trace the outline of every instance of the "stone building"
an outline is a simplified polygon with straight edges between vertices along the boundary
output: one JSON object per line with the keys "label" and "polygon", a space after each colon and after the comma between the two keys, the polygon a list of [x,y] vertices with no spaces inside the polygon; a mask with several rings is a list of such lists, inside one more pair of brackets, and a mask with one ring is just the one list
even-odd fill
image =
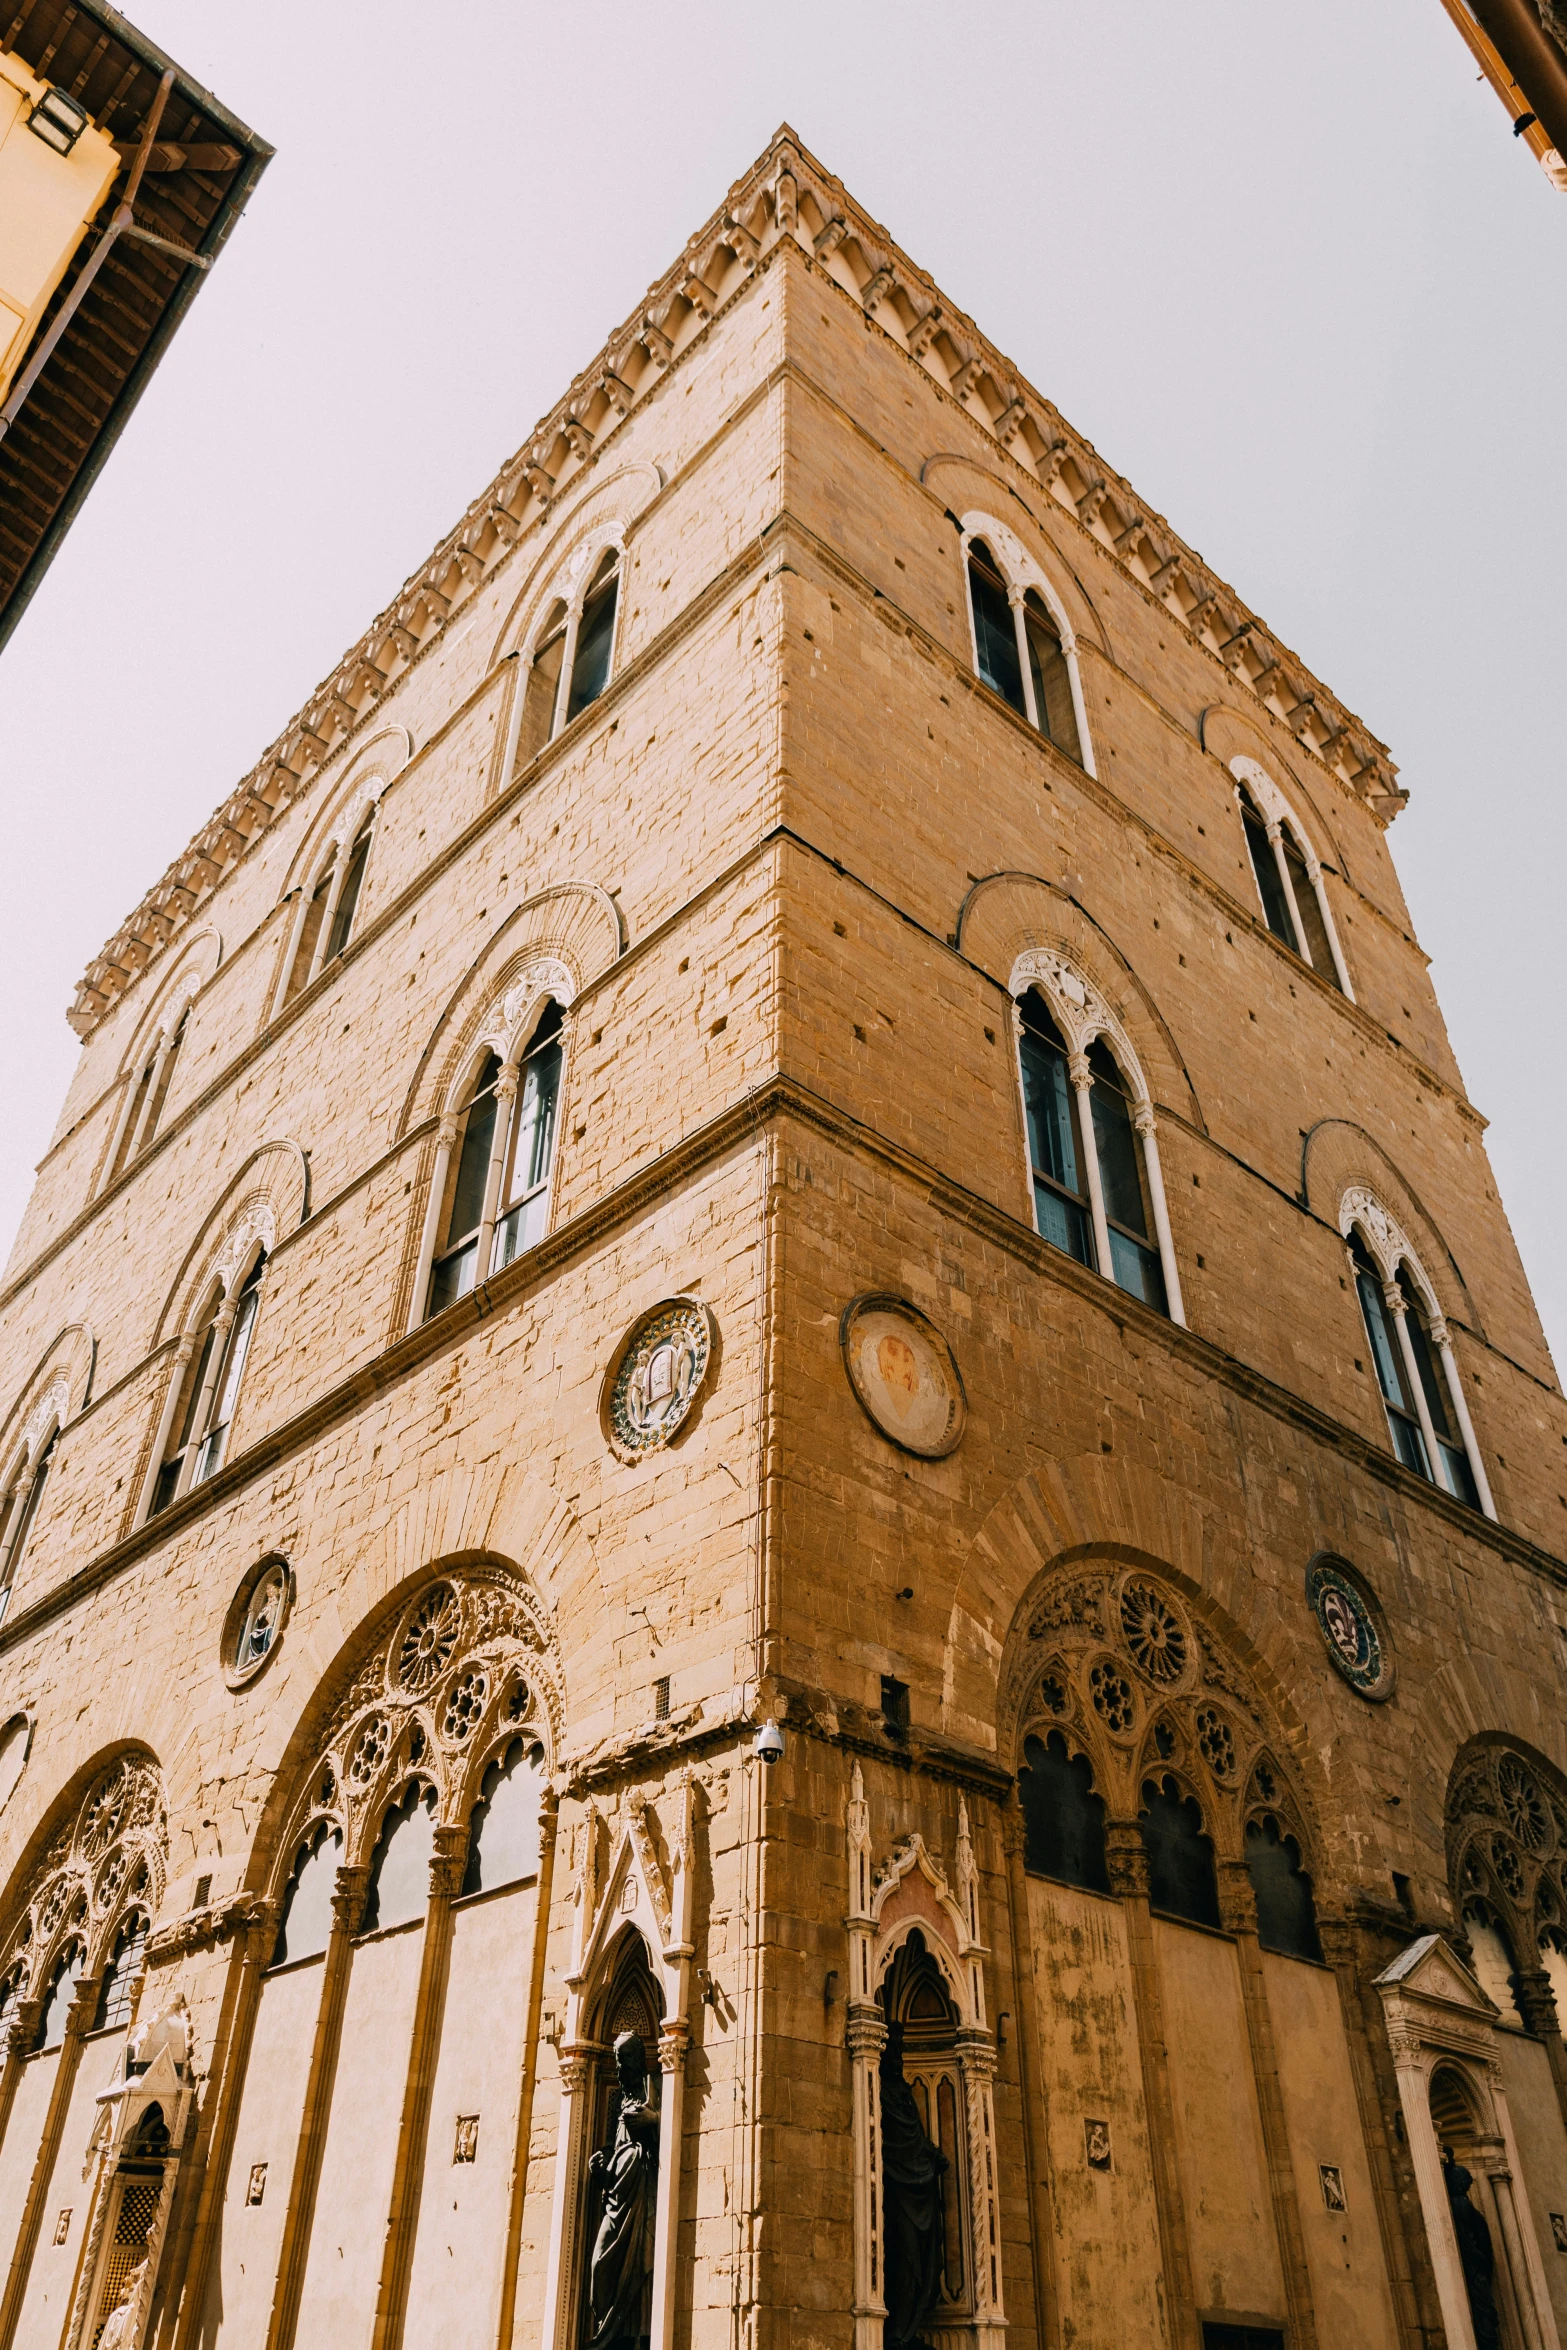
{"label": "stone building", "polygon": [[92,964],[71,1013],[83,1054],[5,1277],[0,1660],[0,2350],[148,2343],[171,2350],[874,2349],[1041,2350],[1556,2350],[1567,2324],[1567,1739],[1561,1714],[1567,1413],[1388,851],[1404,795],[1385,751],[785,131]]}

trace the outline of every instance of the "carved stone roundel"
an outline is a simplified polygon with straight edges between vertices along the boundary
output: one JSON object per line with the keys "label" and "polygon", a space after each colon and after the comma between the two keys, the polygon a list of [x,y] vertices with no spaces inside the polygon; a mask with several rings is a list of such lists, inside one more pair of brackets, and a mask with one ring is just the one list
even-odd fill
{"label": "carved stone roundel", "polygon": [[676,1298],[664,1301],[635,1324],[617,1357],[611,1381],[606,1414],[611,1445],[624,1460],[638,1459],[670,1442],[691,1414],[711,1367],[713,1332],[709,1310],[696,1298]]}
{"label": "carved stone roundel", "polygon": [[1354,1579],[1331,1561],[1320,1559],[1313,1561],[1307,1572],[1306,1597],[1315,1615],[1331,1661],[1350,1687],[1363,1697],[1379,1701],[1391,1694],[1393,1679],[1392,1661],[1368,1602]]}
{"label": "carved stone roundel", "polygon": [[944,1336],[919,1311],[895,1295],[867,1294],[853,1300],[842,1315],[839,1334],[847,1372],[856,1397],[875,1426],[897,1446],[922,1458],[941,1458],[952,1452],[961,1440],[966,1419],[966,1398],[957,1364]]}

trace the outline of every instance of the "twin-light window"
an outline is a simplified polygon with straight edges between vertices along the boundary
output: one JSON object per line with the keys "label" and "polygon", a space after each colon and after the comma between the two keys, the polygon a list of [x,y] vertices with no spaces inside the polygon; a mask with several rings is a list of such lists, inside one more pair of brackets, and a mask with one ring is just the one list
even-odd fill
{"label": "twin-light window", "polygon": [[444,1215],[444,1244],[432,1270],[427,1311],[433,1314],[453,1303],[544,1236],[562,1069],[562,1008],[554,999],[547,1002],[519,1064],[505,1065],[492,1050],[480,1065],[462,1110],[460,1142],[452,1153]]}
{"label": "twin-light window", "polygon": [[1320,866],[1306,852],[1290,821],[1278,815],[1266,815],[1245,779],[1235,786],[1248,849],[1266,924],[1270,932],[1336,990],[1349,994],[1322,882]]}
{"label": "twin-light window", "polygon": [[518,742],[518,762],[525,766],[551,738],[600,697],[609,681],[613,656],[620,576],[620,552],[612,547],[604,553],[593,571],[579,606],[561,598],[551,607],[529,662]]}
{"label": "twin-light window", "polygon": [[188,1350],[188,1360],[178,1388],[148,1512],[154,1516],[192,1488],[209,1480],[222,1465],[254,1330],[266,1259],[259,1255],[235,1297],[216,1289]]}
{"label": "twin-light window", "polygon": [[1018,589],[1007,582],[986,540],[975,538],[968,546],[968,577],[977,669],[981,680],[1077,764],[1083,763],[1071,673],[1058,624],[1037,588]]}
{"label": "twin-light window", "polygon": [[1391,1281],[1383,1279],[1358,1232],[1351,1232],[1348,1246],[1372,1358],[1395,1454],[1408,1467],[1470,1506],[1494,1514],[1480,1488],[1483,1477],[1463,1403],[1456,1365],[1444,1324],[1431,1321],[1407,1263],[1400,1263]]}

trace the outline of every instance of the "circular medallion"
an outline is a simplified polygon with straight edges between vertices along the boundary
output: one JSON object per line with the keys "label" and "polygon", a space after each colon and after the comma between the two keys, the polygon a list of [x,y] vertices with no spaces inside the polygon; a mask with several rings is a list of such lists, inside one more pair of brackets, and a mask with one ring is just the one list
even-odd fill
{"label": "circular medallion", "polygon": [[620,1458],[632,1462],[669,1443],[691,1416],[712,1363],[714,1331],[710,1311],[699,1300],[687,1297],[664,1300],[635,1324],[615,1356],[608,1379],[604,1416],[609,1442]]}
{"label": "circular medallion", "polygon": [[955,1359],[944,1337],[916,1308],[894,1295],[869,1293],[852,1300],[840,1321],[840,1341],[850,1382],[861,1405],[882,1434],[902,1448],[922,1458],[940,1458],[952,1452],[961,1440],[966,1418],[966,1396]]}
{"label": "circular medallion", "polygon": [[1370,1597],[1357,1577],[1340,1561],[1322,1554],[1309,1563],[1306,1576],[1306,1594],[1334,1666],[1358,1695],[1380,1702],[1392,1694],[1395,1669],[1389,1645]]}
{"label": "circular medallion", "polygon": [[223,1634],[222,1659],[225,1678],[230,1688],[238,1689],[257,1675],[277,1647],[293,1596],[293,1577],[287,1561],[275,1554],[261,1560],[244,1578],[229,1609]]}

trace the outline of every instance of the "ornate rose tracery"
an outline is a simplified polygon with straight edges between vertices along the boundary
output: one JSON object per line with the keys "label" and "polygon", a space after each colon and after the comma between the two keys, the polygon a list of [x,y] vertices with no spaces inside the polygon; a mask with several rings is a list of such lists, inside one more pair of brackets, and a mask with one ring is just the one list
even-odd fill
{"label": "ornate rose tracery", "polygon": [[167,1818],[161,1775],[149,1757],[132,1755],[117,1760],[98,1776],[50,1841],[33,1872],[0,1947],[0,2016],[8,2017],[24,2001],[36,1999],[46,1990],[63,1956],[74,1946],[82,1952],[82,1974],[94,1974],[113,1952],[127,1914],[155,1915],[163,1894],[166,1872]]}
{"label": "ornate rose tracery", "polygon": [[1526,2025],[1537,2032],[1567,2027],[1567,1953],[1561,1932],[1567,1874],[1567,1793],[1547,1767],[1499,1742],[1472,1749],[1455,1770],[1448,1791],[1446,1827],[1450,1882],[1462,1924],[1482,1937],[1499,1932],[1513,1961],[1513,1997]]}

